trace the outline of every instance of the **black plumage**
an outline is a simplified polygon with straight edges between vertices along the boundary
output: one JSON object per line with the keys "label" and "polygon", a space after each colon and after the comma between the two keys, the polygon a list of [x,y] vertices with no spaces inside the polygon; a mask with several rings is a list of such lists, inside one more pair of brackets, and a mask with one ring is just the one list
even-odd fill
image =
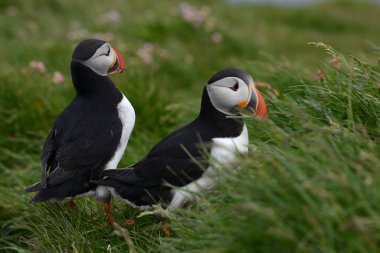
{"label": "black plumage", "polygon": [[107,42],[101,40],[93,39],[86,39],[88,40],[84,40],[79,43],[74,50],[72,57],[74,60],[79,61],[83,61],[87,60],[92,57],[98,48],[102,46],[102,45]]}
{"label": "black plumage", "polygon": [[253,81],[252,77],[247,73],[239,69],[233,68],[227,68],[216,73],[209,79],[208,84],[210,84],[221,79],[228,77],[237,77],[241,79],[247,84],[248,84]]}
{"label": "black plumage", "polygon": [[201,109],[200,113],[196,119],[187,125],[175,131],[166,137],[150,150],[146,157],[131,167],[123,170],[104,171],[103,175],[104,179],[96,183],[114,188],[117,194],[136,205],[149,205],[158,202],[170,202],[172,195],[170,186],[183,186],[201,177],[204,171],[209,165],[208,159],[204,153],[210,151],[212,139],[220,137],[236,137],[240,135],[243,130],[244,123],[242,119],[234,119],[226,118],[226,115],[214,108],[210,100],[206,87],[203,92]]}
{"label": "black plumage", "polygon": [[122,123],[118,116],[117,105],[124,97],[107,76],[98,75],[89,68],[79,62],[89,58],[105,42],[97,40],[89,40],[80,43],[74,51],[71,67],[72,80],[77,93],[73,100],[56,119],[44,143],[41,159],[42,170],[41,181],[25,189],[29,192],[39,191],[30,202],[38,202],[50,199],[61,200],[83,194],[95,189],[96,185],[90,181],[97,179],[107,163],[113,156],[119,144],[122,132]]}

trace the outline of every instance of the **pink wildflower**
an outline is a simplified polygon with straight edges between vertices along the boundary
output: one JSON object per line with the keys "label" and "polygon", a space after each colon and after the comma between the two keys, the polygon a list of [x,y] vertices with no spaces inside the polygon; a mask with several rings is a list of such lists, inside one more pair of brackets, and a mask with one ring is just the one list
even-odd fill
{"label": "pink wildflower", "polygon": [[53,83],[58,84],[63,84],[65,80],[65,78],[62,73],[61,73],[57,71],[56,70],[53,74],[53,75],[52,79]]}
{"label": "pink wildflower", "polygon": [[43,62],[39,61],[34,61],[34,60],[29,63],[29,66],[31,70],[42,74],[47,72],[45,71],[47,71],[45,66]]}

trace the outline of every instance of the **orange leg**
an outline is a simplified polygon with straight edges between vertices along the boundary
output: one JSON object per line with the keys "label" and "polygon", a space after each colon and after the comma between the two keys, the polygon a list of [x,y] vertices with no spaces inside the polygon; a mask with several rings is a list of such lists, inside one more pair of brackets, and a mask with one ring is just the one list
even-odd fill
{"label": "orange leg", "polygon": [[124,220],[123,224],[127,225],[131,225],[135,224],[135,220],[133,219],[128,219]]}
{"label": "orange leg", "polygon": [[168,228],[167,224],[163,224],[165,225],[161,225],[163,226],[161,227],[164,233],[167,237],[171,237],[172,235],[169,229]]}
{"label": "orange leg", "polygon": [[106,214],[106,221],[108,225],[113,225],[114,222],[112,216],[112,206],[110,201],[106,201],[104,202],[103,203],[103,208]]}

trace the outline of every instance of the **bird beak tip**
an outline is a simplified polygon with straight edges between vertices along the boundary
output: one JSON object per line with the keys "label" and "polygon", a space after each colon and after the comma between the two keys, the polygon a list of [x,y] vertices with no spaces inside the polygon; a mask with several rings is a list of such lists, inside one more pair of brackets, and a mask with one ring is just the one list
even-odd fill
{"label": "bird beak tip", "polygon": [[267,114],[265,101],[261,93],[255,88],[257,87],[252,86],[252,91],[251,96],[249,100],[246,104],[246,108],[252,113],[253,113],[253,117],[258,118],[265,119],[267,118]]}
{"label": "bird beak tip", "polygon": [[261,93],[255,88],[256,93],[258,98],[258,102],[255,111],[255,115],[253,116],[258,117],[264,119],[268,118],[267,117],[267,113],[265,101]]}
{"label": "bird beak tip", "polygon": [[114,62],[111,66],[108,72],[110,74],[114,74],[123,73],[126,69],[126,65],[124,59],[121,55],[119,51],[113,48],[112,48],[115,53],[115,60]]}

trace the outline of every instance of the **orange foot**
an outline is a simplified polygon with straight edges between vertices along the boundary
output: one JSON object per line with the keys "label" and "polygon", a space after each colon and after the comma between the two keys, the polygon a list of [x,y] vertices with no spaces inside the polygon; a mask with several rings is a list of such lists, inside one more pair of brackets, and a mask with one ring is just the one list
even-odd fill
{"label": "orange foot", "polygon": [[135,224],[135,220],[133,219],[128,219],[124,220],[123,224],[127,225],[131,225]]}
{"label": "orange foot", "polygon": [[162,229],[164,233],[167,237],[171,237],[172,235],[168,228],[167,224],[163,224],[165,225],[162,225]]}

